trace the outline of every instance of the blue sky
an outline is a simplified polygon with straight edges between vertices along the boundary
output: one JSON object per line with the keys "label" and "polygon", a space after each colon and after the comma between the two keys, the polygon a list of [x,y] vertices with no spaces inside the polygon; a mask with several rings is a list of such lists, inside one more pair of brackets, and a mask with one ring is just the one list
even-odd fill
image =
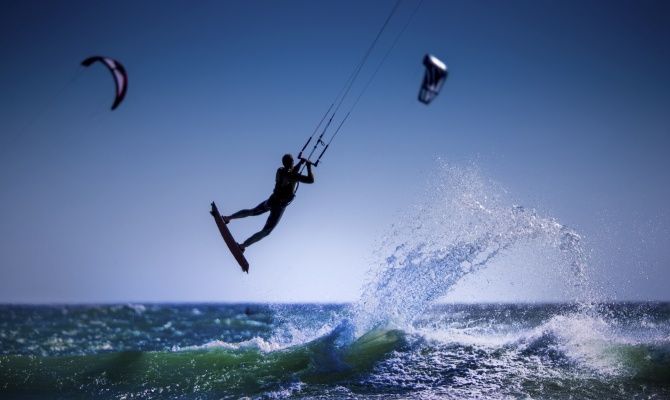
{"label": "blue sky", "polygon": [[[5,1],[0,19],[0,85],[3,89],[0,117],[0,302],[219,301],[347,301],[356,299],[380,234],[418,197],[438,157],[453,164],[474,165],[507,189],[513,198],[580,231],[591,243],[593,278],[607,283],[609,296],[619,299],[669,299],[666,287],[670,277],[669,158],[670,110],[670,6],[665,2],[425,1],[317,170],[317,183],[302,189],[273,234],[247,251],[253,273],[242,276],[226,251],[207,212],[213,199],[225,213],[255,205],[269,195],[282,153],[298,151],[365,50],[394,3],[390,1],[85,2]],[[536,290],[520,295],[509,286],[521,278],[519,269],[511,265],[490,272],[494,283],[465,282],[453,300],[544,299]],[[429,108],[415,101],[426,51],[438,55],[449,65],[450,77],[442,93]],[[114,86],[104,68],[81,70],[78,63],[93,53],[120,59],[130,74],[127,98],[115,112],[109,112]],[[374,67],[418,3],[404,0],[371,60]],[[241,239],[263,226],[264,216],[235,223],[234,234]],[[560,300],[559,292],[544,297]]]}

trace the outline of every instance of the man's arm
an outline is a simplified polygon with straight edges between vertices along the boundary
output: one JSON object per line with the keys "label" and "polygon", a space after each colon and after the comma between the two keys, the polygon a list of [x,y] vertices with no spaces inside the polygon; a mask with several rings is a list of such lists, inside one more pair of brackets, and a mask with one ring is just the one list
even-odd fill
{"label": "man's arm", "polygon": [[[296,175],[296,179],[301,183],[303,183],[310,184],[314,182],[314,177],[312,169],[312,163],[309,161],[305,159],[301,158],[299,163],[296,167],[295,171]],[[303,175],[299,173],[300,166],[304,163],[306,163],[307,167],[307,175]]]}
{"label": "man's arm", "polygon": [[305,183],[309,184],[314,183],[314,177],[312,169],[312,164],[311,162],[307,162],[307,176],[303,175],[299,175],[299,180],[301,183]]}

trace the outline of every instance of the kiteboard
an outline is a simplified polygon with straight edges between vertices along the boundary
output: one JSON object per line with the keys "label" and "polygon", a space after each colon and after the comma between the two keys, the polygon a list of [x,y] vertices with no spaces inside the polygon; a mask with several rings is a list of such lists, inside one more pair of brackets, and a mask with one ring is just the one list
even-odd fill
{"label": "kiteboard", "polygon": [[248,273],[249,266],[248,262],[244,256],[242,251],[237,243],[228,229],[219,212],[214,201],[210,204],[212,208],[210,212],[214,219],[222,237],[229,249],[232,254],[244,272]]}

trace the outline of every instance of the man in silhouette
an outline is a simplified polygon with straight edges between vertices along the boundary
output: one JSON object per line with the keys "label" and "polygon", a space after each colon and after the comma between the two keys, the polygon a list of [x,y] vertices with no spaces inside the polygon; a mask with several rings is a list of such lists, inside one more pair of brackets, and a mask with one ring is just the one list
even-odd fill
{"label": "man in silhouette", "polygon": [[[263,229],[254,234],[239,245],[242,251],[252,244],[262,239],[271,233],[280,220],[285,209],[295,197],[296,185],[300,183],[310,184],[314,182],[314,176],[312,170],[312,163],[305,159],[301,158],[298,164],[294,166],[294,160],[291,154],[285,154],[282,158],[282,162],[283,166],[277,169],[275,181],[275,186],[273,192],[268,199],[262,202],[254,208],[241,210],[231,215],[222,217],[223,221],[227,224],[233,219],[243,218],[262,214],[269,211],[270,213]],[[304,163],[307,167],[307,175],[301,175],[300,170]]]}

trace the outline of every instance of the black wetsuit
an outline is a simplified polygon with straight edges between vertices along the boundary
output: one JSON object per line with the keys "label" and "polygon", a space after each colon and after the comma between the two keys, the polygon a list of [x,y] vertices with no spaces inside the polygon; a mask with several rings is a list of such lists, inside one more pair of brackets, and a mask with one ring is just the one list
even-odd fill
{"label": "black wetsuit", "polygon": [[308,183],[312,183],[314,179],[309,168],[309,176],[302,175],[298,171],[298,167],[294,167],[287,171],[286,167],[281,167],[277,170],[274,190],[268,199],[262,202],[252,209],[241,210],[229,216],[228,219],[233,219],[259,215],[269,211],[271,212],[262,230],[249,237],[246,241],[242,243],[242,247],[247,247],[267,236],[276,226],[280,220],[285,209],[293,199],[296,186],[298,182]]}

